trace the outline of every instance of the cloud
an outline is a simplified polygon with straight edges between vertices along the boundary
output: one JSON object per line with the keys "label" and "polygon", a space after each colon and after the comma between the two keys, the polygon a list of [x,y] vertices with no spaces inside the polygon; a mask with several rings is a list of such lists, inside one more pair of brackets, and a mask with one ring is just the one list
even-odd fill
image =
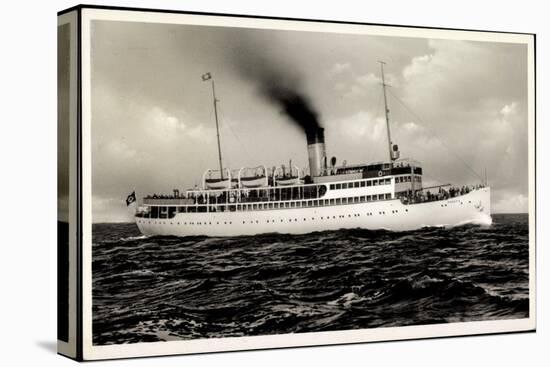
{"label": "cloud", "polygon": [[347,62],[343,62],[345,63],[335,63],[330,70],[330,74],[335,75],[341,74],[351,69],[351,64]]}
{"label": "cloud", "polygon": [[492,207],[491,209],[493,213],[524,213],[528,212],[529,201],[527,196],[523,194],[512,193],[508,193],[508,196],[493,201]]}
{"label": "cloud", "polygon": [[[92,220],[95,223],[118,222],[132,222],[135,208],[133,206],[127,207],[125,201],[126,196],[121,196],[118,198],[105,197],[98,195],[92,195],[92,211],[93,215]],[[125,194],[131,193],[129,192]]]}
{"label": "cloud", "polygon": [[149,112],[146,116],[145,123],[147,126],[148,133],[153,134],[158,138],[167,139],[172,139],[176,137],[176,135],[184,132],[186,127],[185,123],[176,117],[168,113],[163,109],[157,106],[155,106],[149,110]]}
{"label": "cloud", "polygon": [[135,159],[137,155],[137,151],[134,149],[129,147],[124,141],[118,140],[112,140],[107,144],[106,149],[106,154],[110,156],[115,159],[120,159],[125,161],[128,160]]}
{"label": "cloud", "polygon": [[513,102],[509,104],[507,104],[502,108],[500,112],[505,118],[510,115],[516,112],[517,104],[517,102]]}

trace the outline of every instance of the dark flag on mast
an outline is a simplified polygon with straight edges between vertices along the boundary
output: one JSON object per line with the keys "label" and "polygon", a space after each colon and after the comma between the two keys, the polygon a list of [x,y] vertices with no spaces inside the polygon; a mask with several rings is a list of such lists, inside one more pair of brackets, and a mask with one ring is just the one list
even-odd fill
{"label": "dark flag on mast", "polygon": [[133,203],[137,201],[136,200],[135,191],[134,191],[127,197],[126,202],[127,206],[128,206]]}
{"label": "dark flag on mast", "polygon": [[206,81],[211,79],[211,74],[212,73],[208,72],[202,75],[202,81]]}

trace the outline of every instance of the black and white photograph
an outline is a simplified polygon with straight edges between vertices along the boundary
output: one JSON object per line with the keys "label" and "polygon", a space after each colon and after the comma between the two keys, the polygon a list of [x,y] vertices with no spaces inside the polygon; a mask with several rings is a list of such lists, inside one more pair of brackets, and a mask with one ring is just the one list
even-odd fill
{"label": "black and white photograph", "polygon": [[534,163],[533,36],[526,34],[464,31],[206,15],[92,10],[83,18],[82,86],[83,192],[84,265],[83,288],[84,336],[99,358],[111,357],[112,348],[126,346],[130,356],[142,355],[139,346],[146,344],[150,355],[373,341],[534,330]]}

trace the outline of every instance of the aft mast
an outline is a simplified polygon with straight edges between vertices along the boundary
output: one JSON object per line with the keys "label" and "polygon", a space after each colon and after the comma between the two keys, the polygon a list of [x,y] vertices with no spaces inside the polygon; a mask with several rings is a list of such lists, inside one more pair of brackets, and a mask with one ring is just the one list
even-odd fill
{"label": "aft mast", "polygon": [[214,109],[216,125],[217,139],[218,153],[219,161],[220,177],[223,182],[223,178],[224,180],[223,173],[222,157],[220,139],[219,126],[217,108],[217,103],[218,101],[216,97],[215,90],[215,85],[214,80],[210,72],[202,75],[202,80],[205,81],[210,80],[212,88],[213,100]]}
{"label": "aft mast", "polygon": [[399,152],[398,154],[397,146],[394,147],[391,138],[390,124],[389,117],[389,110],[387,100],[386,90],[386,86],[384,72],[384,68],[385,62],[381,61],[377,61],[380,63],[383,92],[385,112],[385,116],[387,132],[389,155],[390,162],[393,161],[399,157]]}

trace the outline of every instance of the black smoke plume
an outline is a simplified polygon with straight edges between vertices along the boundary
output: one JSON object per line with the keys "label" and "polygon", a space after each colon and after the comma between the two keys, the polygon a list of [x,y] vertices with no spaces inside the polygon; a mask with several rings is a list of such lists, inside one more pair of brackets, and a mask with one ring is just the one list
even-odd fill
{"label": "black smoke plume", "polygon": [[294,67],[285,60],[281,59],[280,55],[274,55],[264,42],[257,42],[253,39],[242,39],[234,50],[233,65],[241,76],[256,85],[260,94],[267,100],[280,108],[281,112],[287,116],[291,122],[302,129],[308,137],[315,135],[320,127],[319,115],[304,92],[301,83],[301,79]]}

